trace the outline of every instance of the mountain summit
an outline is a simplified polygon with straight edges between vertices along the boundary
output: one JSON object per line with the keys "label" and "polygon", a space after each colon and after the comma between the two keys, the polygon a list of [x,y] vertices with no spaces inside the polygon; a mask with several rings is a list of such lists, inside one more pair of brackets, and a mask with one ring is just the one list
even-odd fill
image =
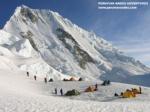
{"label": "mountain summit", "polygon": [[[49,77],[56,78],[57,76],[58,80],[60,76],[70,76],[81,77],[89,79],[108,79],[112,81],[133,83],[133,82],[130,78],[134,76],[147,74],[150,70],[150,69],[138,61],[130,57],[126,56],[116,48],[114,47],[108,42],[94,33],[93,32],[89,32],[72,23],[71,21],[63,17],[56,12],[48,10],[44,10],[32,9],[28,7],[23,5],[24,6],[17,7],[14,14],[6,24],[0,34],[4,36],[0,36],[0,43],[2,47],[10,51],[16,57],[20,57],[27,60],[36,60],[34,61],[30,61],[30,65],[27,61],[20,64],[16,66],[24,70],[27,70],[36,73],[40,73]],[[51,70],[54,70],[56,74],[52,74]],[[37,70],[32,66],[36,65]],[[39,63],[37,65],[37,59]],[[42,67],[41,62],[44,66]],[[38,68],[43,68],[39,70]],[[134,83],[137,83],[135,80]]]}

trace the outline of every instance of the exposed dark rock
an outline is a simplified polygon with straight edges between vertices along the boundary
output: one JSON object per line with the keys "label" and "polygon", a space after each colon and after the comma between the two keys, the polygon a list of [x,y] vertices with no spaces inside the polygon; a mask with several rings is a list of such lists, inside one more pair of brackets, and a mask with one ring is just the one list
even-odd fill
{"label": "exposed dark rock", "polygon": [[20,35],[24,38],[28,39],[32,46],[37,52],[38,50],[38,49],[33,39],[32,38],[33,35],[31,31],[27,31],[26,33],[22,32],[20,32]]}
{"label": "exposed dark rock", "polygon": [[21,20],[27,25],[27,21],[24,19]]}
{"label": "exposed dark rock", "polygon": [[[71,35],[67,32],[60,28],[56,29],[56,31],[57,35],[59,39],[60,40],[61,40],[67,49],[73,54],[74,58],[78,61],[79,65],[82,69],[86,69],[85,65],[89,62],[93,62],[94,64],[94,60],[90,57],[88,53],[81,49],[79,45],[76,41],[72,36],[73,35]],[[67,43],[66,39],[69,39],[72,43],[72,45],[71,45],[68,43]]]}
{"label": "exposed dark rock", "polygon": [[22,16],[23,16],[29,19],[34,23],[37,22],[38,19],[37,18],[30,10],[31,9],[26,8],[22,8],[21,11]]}

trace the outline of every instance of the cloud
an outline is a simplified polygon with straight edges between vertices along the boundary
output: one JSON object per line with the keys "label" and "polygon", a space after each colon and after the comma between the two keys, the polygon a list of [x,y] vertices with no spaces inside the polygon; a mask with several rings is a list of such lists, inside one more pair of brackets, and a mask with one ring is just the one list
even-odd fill
{"label": "cloud", "polygon": [[113,44],[119,47],[119,49],[120,49],[125,52],[127,53],[134,54],[135,55],[140,53],[141,54],[150,53],[150,40],[137,40],[133,41],[127,40],[129,41],[118,41],[112,42]]}
{"label": "cloud", "polygon": [[127,52],[135,52],[136,54],[137,51],[142,52],[149,52],[150,50],[150,39],[148,40],[149,39],[145,40],[139,40],[135,38],[135,40],[131,40],[129,39],[125,41],[126,40],[122,41],[112,41],[112,42],[115,46],[119,46],[119,48]]}
{"label": "cloud", "polygon": [[138,60],[139,60],[146,65],[150,67],[150,40],[140,40],[136,39],[138,40],[133,40],[129,41],[131,40],[125,41],[119,41],[111,42],[115,45],[122,51],[129,56],[133,57]]}
{"label": "cloud", "polygon": [[133,40],[129,41],[131,40],[125,41],[120,41],[116,42],[118,41],[113,42],[111,42],[115,45],[122,51],[127,55],[133,57],[138,60],[139,60],[146,65],[150,67],[150,40],[138,40],[138,39],[134,41]]}
{"label": "cloud", "polygon": [[150,67],[150,43],[149,42],[145,43],[140,42],[142,43],[131,44],[130,42],[128,43],[125,44],[127,45],[121,45],[123,44],[117,46],[122,50],[120,51],[122,51],[127,55],[128,55],[135,58],[135,59],[139,60],[143,63]]}

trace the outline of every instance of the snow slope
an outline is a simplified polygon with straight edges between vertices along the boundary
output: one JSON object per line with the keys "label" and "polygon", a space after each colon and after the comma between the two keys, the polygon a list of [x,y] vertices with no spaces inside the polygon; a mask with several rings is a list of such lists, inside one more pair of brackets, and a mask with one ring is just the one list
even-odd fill
{"label": "snow slope", "polygon": [[72,23],[72,22],[65,18],[64,18],[56,12],[48,10],[44,10],[32,9],[24,5],[17,8],[11,18],[0,32],[1,36],[0,37],[0,41],[2,46],[10,50],[14,55],[21,56],[24,58],[33,58],[33,60],[38,57],[41,61],[34,67],[25,64],[20,68],[25,70],[32,69],[31,72],[43,72],[39,74],[47,75],[51,78],[50,70],[43,69],[45,67],[40,67],[41,69],[38,70],[38,66],[39,66],[43,63],[49,68],[51,68],[57,71],[64,76],[64,75],[69,76],[73,76],[86,78],[91,79],[108,79],[112,81],[128,83],[140,84],[138,81],[128,80],[132,77],[138,75],[145,77],[144,74],[150,73],[150,69],[138,61],[137,61],[130,57],[126,56],[116,48],[111,45],[111,44],[100,37],[95,35],[93,32],[89,32]]}
{"label": "snow slope", "polygon": [[28,39],[18,39],[17,37],[10,34],[6,32],[1,30],[0,33],[1,34],[0,37],[0,61],[1,61],[0,65],[0,69],[6,69],[14,71],[19,70],[28,71],[32,74],[42,77],[52,78],[56,80],[61,80],[64,78],[70,78],[70,77],[63,74],[59,72],[52,67],[47,64],[41,57],[38,52],[35,51],[31,45]]}
{"label": "snow slope", "polygon": [[[60,81],[52,83],[45,84],[42,77],[42,79],[38,77],[36,82],[33,80],[33,76],[28,77],[26,76],[26,72],[19,71],[15,71],[15,72],[7,70],[2,70],[1,68],[0,73],[0,91],[1,89],[0,96],[0,112],[78,112],[131,112],[149,112],[150,107],[149,100],[150,102],[149,92],[150,94],[150,89],[142,87],[143,89],[143,95],[139,96],[136,97],[138,98],[128,99],[114,99],[112,94],[115,90],[120,91],[126,88],[135,87],[137,86],[133,85],[127,85],[114,83],[109,87],[100,87],[99,85],[99,91],[95,93],[84,93],[83,92],[81,96],[73,97],[65,97],[55,96],[52,94],[52,90],[57,86],[62,88],[65,90],[74,88],[81,89],[87,86],[94,83],[90,82],[84,82],[80,83],[76,82],[62,82]],[[109,97],[105,95],[105,94],[109,94]],[[91,101],[91,100],[95,100],[96,101]],[[110,89],[107,88],[112,88]]]}

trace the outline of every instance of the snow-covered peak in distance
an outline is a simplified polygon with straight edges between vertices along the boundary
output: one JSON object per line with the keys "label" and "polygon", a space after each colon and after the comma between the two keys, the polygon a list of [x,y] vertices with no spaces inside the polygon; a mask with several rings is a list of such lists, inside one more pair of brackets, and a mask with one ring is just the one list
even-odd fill
{"label": "snow-covered peak in distance", "polygon": [[26,6],[22,5],[16,9],[14,14],[6,24],[3,29],[7,32],[17,37],[21,40],[26,38],[30,43],[34,51],[38,53],[44,62],[58,71],[66,75],[80,77],[84,77],[90,79],[109,79],[112,81],[122,82],[126,82],[133,83],[129,80],[131,76],[138,75],[143,75],[149,72],[150,69],[138,61],[130,57],[126,56],[116,48],[114,47],[108,42],[94,33],[93,32],[89,32],[72,23],[71,21],[67,19],[62,17],[61,15],[56,12],[51,11],[47,10],[32,9]]}

